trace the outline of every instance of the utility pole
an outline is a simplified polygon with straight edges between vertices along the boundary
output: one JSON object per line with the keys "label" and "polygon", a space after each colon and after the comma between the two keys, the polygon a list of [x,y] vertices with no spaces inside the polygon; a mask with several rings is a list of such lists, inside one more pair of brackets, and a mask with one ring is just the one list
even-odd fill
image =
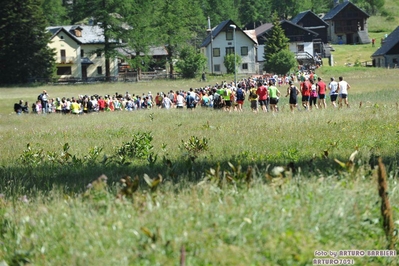
{"label": "utility pole", "polygon": [[211,44],[210,52],[211,60],[211,72],[213,76],[213,34],[211,26],[210,18],[208,15],[208,31],[210,32]]}
{"label": "utility pole", "polygon": [[236,57],[236,25],[231,24],[230,27],[233,28],[233,32],[234,44],[234,65],[235,71],[234,69],[235,79],[235,88],[237,85],[237,73],[236,60],[237,62]]}

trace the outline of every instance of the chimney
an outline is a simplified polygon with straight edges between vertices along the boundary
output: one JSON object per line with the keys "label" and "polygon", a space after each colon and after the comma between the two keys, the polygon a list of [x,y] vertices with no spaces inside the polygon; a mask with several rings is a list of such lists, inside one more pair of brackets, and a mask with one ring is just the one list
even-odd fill
{"label": "chimney", "polygon": [[334,6],[335,8],[338,4],[339,6],[339,0],[334,0]]}

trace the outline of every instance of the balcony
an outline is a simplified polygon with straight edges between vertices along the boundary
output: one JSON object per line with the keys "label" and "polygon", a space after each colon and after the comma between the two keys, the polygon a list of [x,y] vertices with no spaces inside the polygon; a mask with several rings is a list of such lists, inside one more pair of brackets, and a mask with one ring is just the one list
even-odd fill
{"label": "balcony", "polygon": [[336,34],[343,33],[356,33],[358,31],[358,27],[357,26],[353,26],[349,25],[351,26],[336,26],[335,28],[335,32]]}
{"label": "balcony", "polygon": [[58,64],[73,64],[75,62],[76,58],[71,56],[67,57],[69,56],[64,56],[66,57],[57,57],[56,62]]}

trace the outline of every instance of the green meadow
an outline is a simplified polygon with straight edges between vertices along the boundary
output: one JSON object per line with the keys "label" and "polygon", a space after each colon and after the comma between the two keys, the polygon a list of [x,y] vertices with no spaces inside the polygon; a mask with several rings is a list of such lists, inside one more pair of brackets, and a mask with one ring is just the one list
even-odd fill
{"label": "green meadow", "polygon": [[[197,108],[193,111],[155,109],[135,111],[108,112],[77,116],[54,114],[42,115],[13,113],[13,104],[21,99],[32,103],[44,88],[52,98],[99,94],[164,92],[206,86],[196,80],[155,81],[151,82],[0,88],[0,138],[1,142],[0,165],[0,265],[286,265],[313,265],[313,259],[330,258],[329,252],[343,250],[386,250],[388,245],[382,224],[377,179],[377,159],[381,157],[386,167],[390,202],[396,229],[399,223],[399,195],[397,189],[399,170],[399,86],[396,79],[399,70],[336,66],[317,69],[317,74],[327,82],[332,77],[343,76],[351,85],[349,92],[350,108],[334,109],[327,98],[328,109],[290,112],[287,98],[280,97],[279,113],[252,113],[246,101],[243,113]],[[358,265],[398,265],[398,257],[366,256],[340,257]],[[233,80],[233,76],[209,77],[207,84]],[[338,58],[344,54],[337,46],[336,53]],[[284,97],[287,88],[279,87]]]}

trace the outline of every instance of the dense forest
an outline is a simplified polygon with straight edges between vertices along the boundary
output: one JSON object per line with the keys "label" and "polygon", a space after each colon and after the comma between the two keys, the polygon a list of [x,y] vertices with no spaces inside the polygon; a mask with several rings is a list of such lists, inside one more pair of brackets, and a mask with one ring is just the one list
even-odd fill
{"label": "dense forest", "polygon": [[[302,11],[311,10],[317,14],[327,12],[337,0],[305,0],[301,1],[291,0],[2,0],[3,5],[0,11],[0,70],[3,74],[0,78],[0,83],[28,82],[37,77],[51,77],[54,66],[51,52],[45,44],[50,38],[44,29],[49,26],[62,25],[70,25],[95,23],[103,28],[106,40],[119,39],[136,51],[145,54],[150,45],[165,45],[171,60],[186,46],[198,48],[208,32],[208,17],[212,28],[225,19],[231,19],[244,29],[251,29],[262,23],[272,22],[272,17],[276,15],[281,19],[289,19]],[[384,0],[358,0],[352,1],[372,15],[383,11]],[[114,47],[105,47],[105,53],[107,58],[114,56]],[[143,64],[141,59],[131,64]]]}
{"label": "dense forest", "polygon": [[[188,14],[180,18],[194,19],[199,21],[199,25],[203,28],[207,27],[207,23],[204,18],[210,17],[211,21],[215,25],[226,19],[231,19],[243,27],[253,28],[253,25],[260,23],[271,22],[272,13],[276,12],[281,19],[288,19],[302,11],[311,10],[317,14],[326,12],[332,8],[335,0],[305,0],[301,1],[291,0],[176,0],[172,1],[164,0],[148,0],[148,1],[136,0],[43,0],[42,7],[49,25],[61,25],[78,24],[83,22],[98,12],[98,8],[109,13],[118,12],[118,13],[131,12],[136,13],[138,16],[145,15],[145,19],[155,22],[162,18],[164,5],[171,5],[183,7],[181,15]],[[384,0],[353,0],[354,3],[371,15],[375,15],[379,11],[381,11],[384,5]],[[145,10],[156,10],[159,12],[143,13],[137,13],[138,10]],[[103,9],[106,5],[110,10]],[[123,9],[128,7],[132,9]]]}

